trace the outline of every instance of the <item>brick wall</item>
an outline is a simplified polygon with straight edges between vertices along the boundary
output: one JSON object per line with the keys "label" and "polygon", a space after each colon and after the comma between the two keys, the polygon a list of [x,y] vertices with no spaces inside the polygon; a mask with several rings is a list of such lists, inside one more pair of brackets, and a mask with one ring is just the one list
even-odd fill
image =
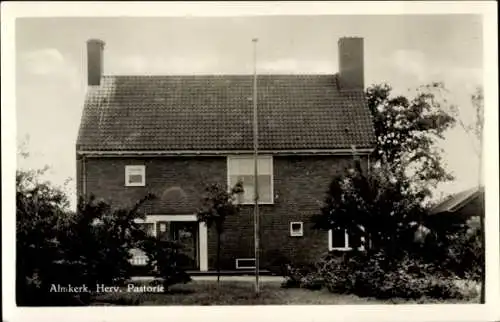
{"label": "brick wall", "polygon": [[[93,194],[119,207],[130,206],[148,193],[152,193],[159,197],[156,201],[147,205],[147,212],[153,214],[192,214],[198,208],[205,184],[216,182],[226,184],[226,157],[217,157],[175,158],[171,157],[155,158],[87,158],[84,165],[77,159],[78,169],[85,169],[85,184],[82,175],[77,175],[77,187],[81,193],[84,183],[87,194]],[[318,213],[332,176],[342,170],[351,163],[351,157],[309,156],[274,157],[274,204],[260,206],[261,238],[261,267],[269,267],[281,256],[296,262],[310,262],[328,250],[327,232],[314,230],[310,221],[311,216]],[[222,239],[221,266],[225,269],[235,269],[235,258],[254,258],[253,219],[253,206],[244,205],[239,216],[227,219]],[[125,187],[125,165],[146,165],[146,187]],[[215,268],[216,244],[216,235],[214,229],[208,231],[208,252],[209,268]],[[304,237],[290,237],[289,226],[292,221],[304,221]]]}
{"label": "brick wall", "polygon": [[[274,191],[275,197],[273,205],[260,205],[261,254],[260,258],[262,267],[271,267],[281,256],[295,262],[312,262],[322,254],[328,251],[328,237],[327,232],[314,229],[311,220],[312,216],[319,213],[329,184],[334,175],[352,163],[352,157],[339,157],[320,156],[298,157],[274,157]],[[254,258],[253,219],[253,205],[244,205],[239,217],[226,220],[226,231],[223,236],[222,264],[226,268],[235,268],[235,258]],[[304,225],[304,232],[302,237],[290,237],[290,222],[302,221]]]}
{"label": "brick wall", "polygon": [[[226,182],[226,159],[222,157],[184,158],[114,158],[87,158],[85,163],[86,175],[86,189],[87,195],[92,194],[109,202],[118,207],[129,207],[149,193],[156,195],[157,199],[148,205],[147,212],[153,214],[193,214],[199,206],[199,197],[203,192],[204,184],[214,182]],[[125,187],[125,165],[146,165],[146,185],[142,187]]]}

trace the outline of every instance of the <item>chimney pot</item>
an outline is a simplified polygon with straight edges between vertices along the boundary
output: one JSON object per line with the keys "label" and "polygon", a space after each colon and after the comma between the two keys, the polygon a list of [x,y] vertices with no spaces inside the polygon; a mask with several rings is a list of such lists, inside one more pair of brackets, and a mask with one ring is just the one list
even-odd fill
{"label": "chimney pot", "polygon": [[105,44],[104,41],[97,39],[89,39],[87,42],[87,68],[88,86],[100,86],[101,77],[103,72],[103,52]]}
{"label": "chimney pot", "polygon": [[343,37],[338,40],[339,64],[339,69],[340,87],[343,89],[359,89],[364,90],[364,53],[363,38],[359,37]]}

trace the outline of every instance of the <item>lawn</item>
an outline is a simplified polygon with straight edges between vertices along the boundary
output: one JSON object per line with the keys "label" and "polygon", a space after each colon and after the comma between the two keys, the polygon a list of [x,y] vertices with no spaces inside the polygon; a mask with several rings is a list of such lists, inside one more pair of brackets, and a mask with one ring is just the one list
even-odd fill
{"label": "lawn", "polygon": [[215,281],[193,281],[187,284],[172,286],[170,294],[150,293],[129,293],[124,290],[120,293],[108,293],[94,297],[94,305],[194,305],[281,305],[285,304],[300,305],[308,304],[329,305],[338,304],[342,305],[351,304],[404,304],[427,303],[477,303],[474,298],[467,301],[448,301],[426,300],[408,301],[403,299],[381,300],[370,298],[363,298],[352,295],[334,294],[325,290],[313,291],[305,289],[286,289],[281,287],[279,282],[266,282],[261,284],[261,292],[259,298],[255,297],[253,283],[240,281],[222,281],[219,287]]}

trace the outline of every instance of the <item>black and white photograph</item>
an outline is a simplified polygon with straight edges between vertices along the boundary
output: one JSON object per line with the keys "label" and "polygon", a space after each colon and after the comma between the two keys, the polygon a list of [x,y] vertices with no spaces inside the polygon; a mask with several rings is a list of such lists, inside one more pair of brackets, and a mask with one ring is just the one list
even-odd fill
{"label": "black and white photograph", "polygon": [[[491,64],[491,53],[497,61],[496,28],[496,2],[481,2],[457,13],[457,2],[441,3],[438,14],[414,11],[372,13],[362,9],[339,13],[324,4],[327,11],[285,13],[286,3],[274,3],[271,14],[259,14],[266,4],[229,2],[226,6],[242,10],[234,14],[221,3],[191,3],[183,13],[169,15],[167,2],[156,14],[140,15],[138,2],[123,15],[119,3],[108,4],[111,14],[97,14],[98,3],[88,3],[89,14],[47,14],[20,16],[10,20],[10,101],[4,100],[4,75],[2,71],[2,183],[7,175],[13,192],[3,195],[3,232],[9,231],[12,238],[4,246],[3,268],[12,270],[10,297],[16,309],[151,307],[260,307],[303,306],[303,313],[313,306],[354,309],[365,305],[397,308],[417,304],[453,304],[483,309],[490,314],[499,294],[498,147],[498,65]],[[495,27],[485,19],[487,10],[493,12]],[[7,55],[2,47],[2,70]],[[8,104],[9,119],[3,118]],[[303,319],[314,320],[305,313]]]}

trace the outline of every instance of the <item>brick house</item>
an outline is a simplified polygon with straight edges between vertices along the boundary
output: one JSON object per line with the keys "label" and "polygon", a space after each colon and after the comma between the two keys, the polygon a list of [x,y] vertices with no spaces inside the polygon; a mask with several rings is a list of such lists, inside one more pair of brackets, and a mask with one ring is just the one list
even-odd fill
{"label": "brick house", "polygon": [[[216,233],[196,220],[196,211],[206,184],[216,182],[231,185],[242,179],[245,191],[240,201],[242,208],[240,215],[227,220],[222,240],[221,265],[223,269],[248,269],[254,266],[252,119],[252,75],[148,76],[102,76],[104,42],[90,39],[87,44],[88,85],[76,147],[77,175],[77,190],[79,195],[93,194],[118,206],[131,205],[150,192],[159,197],[146,206],[147,218],[143,225],[152,234],[167,234],[182,241],[192,260],[192,270],[208,271],[215,267]],[[339,57],[339,73],[330,75],[258,75],[259,140],[259,171],[261,250],[260,260],[262,268],[270,267],[279,256],[298,262],[310,261],[330,249],[349,249],[348,235],[312,229],[311,216],[318,213],[332,176],[351,165],[353,145],[364,166],[368,165],[375,140],[371,117],[364,98],[363,38],[342,38],[338,41]],[[136,254],[135,263],[141,264],[140,254]]]}

